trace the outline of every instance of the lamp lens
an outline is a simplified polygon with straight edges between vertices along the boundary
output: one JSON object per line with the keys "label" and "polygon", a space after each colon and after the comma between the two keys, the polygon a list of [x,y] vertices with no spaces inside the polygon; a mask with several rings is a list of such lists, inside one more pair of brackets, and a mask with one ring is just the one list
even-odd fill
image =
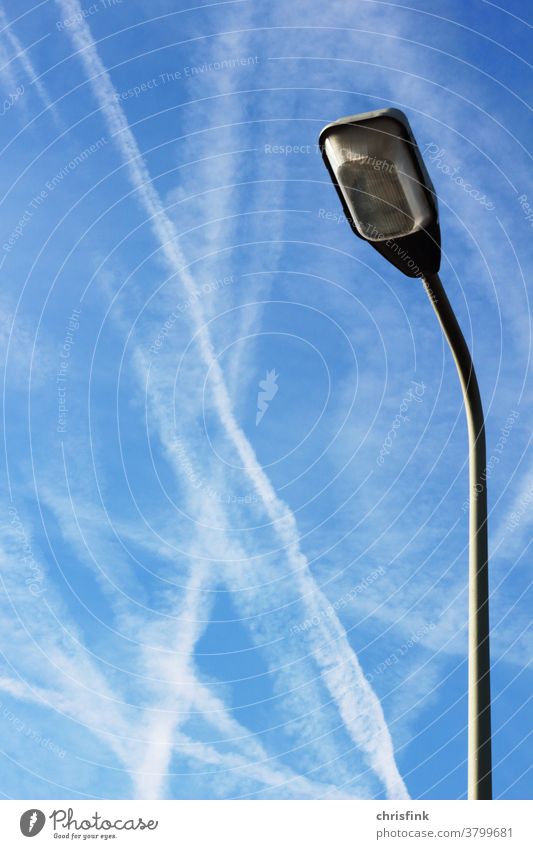
{"label": "lamp lens", "polygon": [[431,221],[432,211],[421,184],[411,144],[402,136],[400,126],[393,119],[383,118],[376,122],[371,120],[361,125],[346,124],[335,127],[326,138],[325,151],[345,200],[356,228],[365,239],[372,241],[382,241],[411,234],[423,228]]}

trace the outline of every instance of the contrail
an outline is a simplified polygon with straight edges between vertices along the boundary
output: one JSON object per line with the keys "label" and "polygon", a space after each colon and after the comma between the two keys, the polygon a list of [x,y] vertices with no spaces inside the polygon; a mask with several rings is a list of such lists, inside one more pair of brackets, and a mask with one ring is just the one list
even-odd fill
{"label": "contrail", "polygon": [[[152,183],[148,169],[122,109],[117,100],[114,87],[98,53],[78,0],[56,0],[66,14],[79,22],[68,31],[84,65],[104,117],[127,166],[130,181],[152,222],[152,228],[171,271],[179,275],[192,301],[190,311],[197,328],[196,337],[202,358],[211,375],[215,405],[223,428],[236,450],[248,476],[264,505],[265,510],[286,550],[288,560],[303,596],[307,601],[311,618],[329,603],[313,579],[306,559],[300,549],[299,535],[294,516],[288,507],[277,495],[261,466],[250,443],[236,421],[222,370],[205,323],[201,304],[194,299],[195,285],[178,244],[178,233]],[[382,781],[390,798],[409,798],[395,762],[393,745],[380,703],[364,676],[358,660],[351,647],[338,617],[333,615],[313,629],[310,640],[313,654],[332,697],[336,700],[342,718],[351,737],[364,751],[370,764]]]}
{"label": "contrail", "polygon": [[5,37],[15,54],[13,58],[19,60],[31,83],[35,88],[44,105],[55,114],[55,109],[50,100],[44,86],[39,79],[36,71],[26,49],[24,47],[12,29],[11,25],[6,18],[3,8],[0,5],[0,27],[5,34]]}

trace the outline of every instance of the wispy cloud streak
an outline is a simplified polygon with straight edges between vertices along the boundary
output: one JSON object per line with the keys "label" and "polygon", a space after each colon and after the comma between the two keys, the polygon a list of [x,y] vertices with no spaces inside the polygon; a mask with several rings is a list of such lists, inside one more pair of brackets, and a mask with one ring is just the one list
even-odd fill
{"label": "wispy cloud streak", "polygon": [[[55,111],[55,108],[50,100],[46,90],[43,84],[40,80],[27,49],[23,46],[6,17],[4,10],[0,6],[0,29],[2,34],[14,53],[10,61],[18,60],[23,70],[29,79],[30,84],[34,86],[36,91],[44,106],[48,109]],[[12,77],[12,70],[9,75]]]}

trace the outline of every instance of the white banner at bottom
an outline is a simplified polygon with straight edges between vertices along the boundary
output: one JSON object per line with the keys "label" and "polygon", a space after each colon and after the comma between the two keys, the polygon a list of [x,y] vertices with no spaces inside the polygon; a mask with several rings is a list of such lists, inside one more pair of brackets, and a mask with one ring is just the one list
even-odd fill
{"label": "white banner at bottom", "polygon": [[454,846],[469,849],[530,849],[533,845],[533,829],[526,819],[528,801],[465,802],[449,801],[410,802],[352,801],[40,801],[5,801],[0,803],[2,845],[6,847],[28,846],[28,839],[35,838],[35,847],[68,844],[126,847],[131,846],[194,849],[225,846],[238,849],[366,849],[371,846],[402,849],[443,849]]}

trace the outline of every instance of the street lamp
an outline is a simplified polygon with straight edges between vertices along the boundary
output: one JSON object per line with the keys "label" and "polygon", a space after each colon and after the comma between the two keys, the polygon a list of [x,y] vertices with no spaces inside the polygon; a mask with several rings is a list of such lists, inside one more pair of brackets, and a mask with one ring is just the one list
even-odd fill
{"label": "street lamp", "polygon": [[397,109],[385,109],[344,118],[328,125],[320,133],[319,142],[324,161],[339,195],[346,216],[355,234],[366,241],[408,277],[421,277],[454,358],[462,387],[467,418],[469,439],[469,595],[468,790],[469,799],[492,799],[490,692],[489,614],[486,467],[486,453],[484,419],[479,389],[470,352],[438,274],[440,263],[440,234],[436,195],[406,116]]}

